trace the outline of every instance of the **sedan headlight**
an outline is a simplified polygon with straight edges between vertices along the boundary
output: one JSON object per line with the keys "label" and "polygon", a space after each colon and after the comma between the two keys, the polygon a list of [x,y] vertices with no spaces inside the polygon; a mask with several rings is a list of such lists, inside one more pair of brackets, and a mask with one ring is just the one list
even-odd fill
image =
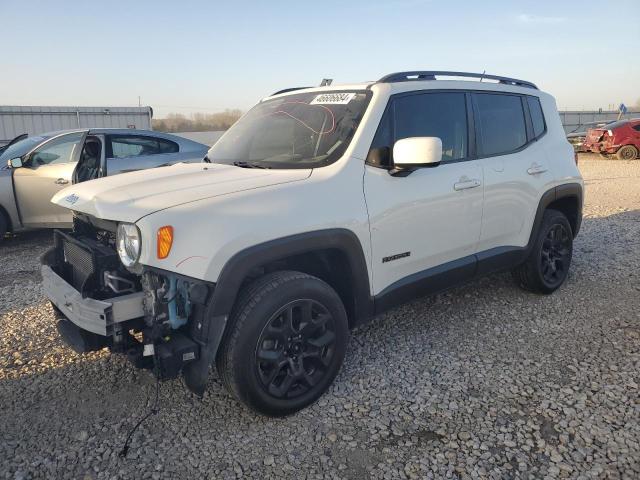
{"label": "sedan headlight", "polygon": [[125,267],[130,267],[136,264],[140,256],[141,246],[141,240],[140,233],[136,225],[127,223],[120,223],[117,229],[116,242],[118,255]]}

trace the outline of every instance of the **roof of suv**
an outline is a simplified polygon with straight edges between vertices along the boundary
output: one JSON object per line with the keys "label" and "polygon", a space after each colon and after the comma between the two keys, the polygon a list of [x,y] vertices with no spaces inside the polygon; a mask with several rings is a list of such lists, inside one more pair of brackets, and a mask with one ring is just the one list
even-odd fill
{"label": "roof of suv", "polygon": [[[458,84],[463,81],[465,84],[472,83],[480,83],[486,80],[490,80],[484,84],[492,85],[494,90],[497,85],[507,87],[517,87],[531,89],[538,91],[538,87],[531,82],[512,78],[482,73],[459,72],[449,71],[408,71],[404,72],[399,72],[386,75],[377,81],[372,81],[353,84],[341,84],[312,87],[296,87],[283,89],[276,92],[268,97],[298,92],[303,90],[311,92],[320,91],[353,90],[361,90],[368,89],[377,84],[403,84],[416,82],[423,85],[427,82],[438,81],[454,82]],[[443,77],[449,77],[446,81]],[[512,90],[509,88],[504,88],[507,90]]]}

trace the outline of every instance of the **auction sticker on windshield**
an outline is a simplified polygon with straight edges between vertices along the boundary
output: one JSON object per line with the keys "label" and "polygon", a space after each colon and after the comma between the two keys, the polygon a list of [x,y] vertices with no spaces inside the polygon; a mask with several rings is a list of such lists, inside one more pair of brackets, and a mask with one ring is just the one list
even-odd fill
{"label": "auction sticker on windshield", "polygon": [[337,93],[321,94],[316,96],[310,103],[310,105],[319,104],[347,104],[355,97],[356,93],[353,92],[349,93]]}

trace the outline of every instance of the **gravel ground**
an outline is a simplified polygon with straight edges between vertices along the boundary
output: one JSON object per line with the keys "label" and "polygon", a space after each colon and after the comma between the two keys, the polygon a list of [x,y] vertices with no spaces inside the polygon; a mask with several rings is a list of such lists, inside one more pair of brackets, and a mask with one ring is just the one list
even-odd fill
{"label": "gravel ground", "polygon": [[39,284],[37,256],[46,249],[51,234],[37,231],[7,241],[0,246],[0,478],[307,478],[640,478],[640,162],[621,162],[582,156],[580,166],[587,183],[585,214],[582,230],[575,244],[574,261],[568,283],[552,296],[542,297],[518,290],[507,274],[494,275],[449,292],[395,309],[353,334],[345,365],[333,387],[317,404],[289,418],[275,420],[254,415],[235,402],[213,377],[203,401],[191,396],[178,380],[161,384],[161,410],[138,429],[127,459],[117,457],[128,430],[141,416],[155,384],[147,373],[134,370],[124,359],[101,352],[78,356],[62,345],[55,332],[52,311],[43,298]]}

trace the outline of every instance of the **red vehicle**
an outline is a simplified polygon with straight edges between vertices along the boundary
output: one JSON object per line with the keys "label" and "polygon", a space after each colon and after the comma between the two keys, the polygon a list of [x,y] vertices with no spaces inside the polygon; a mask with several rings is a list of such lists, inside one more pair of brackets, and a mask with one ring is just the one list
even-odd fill
{"label": "red vehicle", "polygon": [[597,128],[588,130],[583,146],[584,151],[605,154],[616,154],[617,158],[623,160],[631,160],[639,158],[640,146],[640,118],[636,119],[622,120],[607,125],[601,128]]}

